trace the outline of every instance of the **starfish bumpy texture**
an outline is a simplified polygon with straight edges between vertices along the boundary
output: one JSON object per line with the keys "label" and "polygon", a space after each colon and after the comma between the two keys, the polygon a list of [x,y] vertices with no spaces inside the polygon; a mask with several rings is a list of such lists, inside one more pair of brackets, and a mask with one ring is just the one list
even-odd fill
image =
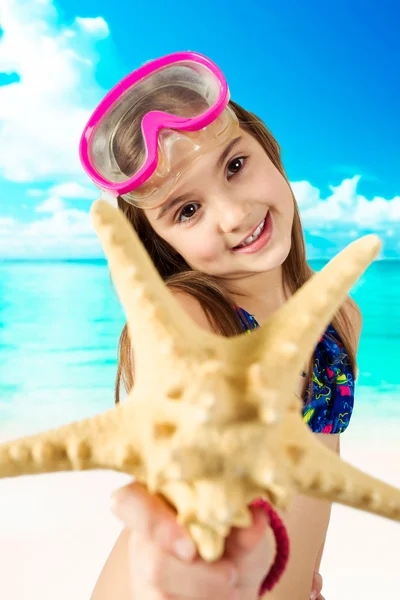
{"label": "starfish bumpy texture", "polygon": [[302,419],[302,400],[293,393],[299,371],[353,285],[380,251],[380,239],[373,235],[368,235],[350,244],[299,290],[258,330],[250,336],[245,334],[227,338],[203,330],[185,313],[160,278],[150,258],[123,213],[101,200],[92,206],[93,223],[104,249],[119,298],[125,310],[135,356],[135,385],[125,401],[102,414],[46,432],[9,442],[0,446],[0,477],[71,470],[112,469],[130,474],[147,486],[150,492],[162,494],[177,510],[179,522],[187,527],[202,557],[209,562],[223,555],[224,541],[233,526],[248,526],[252,522],[248,506],[254,499],[263,497],[279,510],[287,508],[295,494],[301,493],[341,503],[400,521],[400,491],[352,467],[320,443]]}

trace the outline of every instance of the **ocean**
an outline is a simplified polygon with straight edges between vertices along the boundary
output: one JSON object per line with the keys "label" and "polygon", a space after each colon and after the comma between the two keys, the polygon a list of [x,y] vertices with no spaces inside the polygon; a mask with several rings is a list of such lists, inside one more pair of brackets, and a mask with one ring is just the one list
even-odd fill
{"label": "ocean", "polygon": [[[112,285],[105,260],[86,261],[4,261],[0,266],[0,438],[38,431],[92,415],[112,407],[117,360],[117,347],[120,333],[124,323],[124,315]],[[353,418],[361,419],[372,426],[376,418],[393,425],[393,421],[400,421],[400,323],[400,260],[375,261],[350,290],[350,294],[359,305],[363,315],[363,326],[358,355],[360,374],[356,386],[356,400]],[[310,261],[311,268],[319,271],[327,261]]]}

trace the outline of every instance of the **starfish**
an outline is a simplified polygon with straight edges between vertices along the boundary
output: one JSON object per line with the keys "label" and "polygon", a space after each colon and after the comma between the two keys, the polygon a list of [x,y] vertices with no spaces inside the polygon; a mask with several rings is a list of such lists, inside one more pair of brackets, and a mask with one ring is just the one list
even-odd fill
{"label": "starfish", "polygon": [[92,220],[106,255],[116,289],[125,311],[135,354],[135,384],[126,400],[103,413],[56,429],[5,443],[0,446],[0,478],[72,470],[111,469],[127,473],[146,485],[150,492],[162,494],[176,509],[179,522],[187,527],[203,559],[213,562],[223,554],[225,540],[233,526],[247,526],[251,524],[250,502],[263,497],[278,509],[286,509],[295,495],[299,493],[337,502],[400,521],[400,490],[376,479],[346,463],[320,443],[302,418],[302,401],[294,392],[297,376],[306,358],[310,357],[331,319],[344,301],[348,291],[378,254],[382,243],[376,235],[367,235],[351,243],[308,281],[251,336],[245,334],[228,338],[203,330],[185,313],[163,282],[134,230],[121,211],[100,200],[94,203],[91,210]]}

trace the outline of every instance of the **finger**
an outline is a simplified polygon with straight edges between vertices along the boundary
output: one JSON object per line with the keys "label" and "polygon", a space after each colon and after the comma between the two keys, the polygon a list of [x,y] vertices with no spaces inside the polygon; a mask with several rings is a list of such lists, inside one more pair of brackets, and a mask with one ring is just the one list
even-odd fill
{"label": "finger", "polygon": [[313,576],[312,589],[315,593],[315,598],[319,598],[318,597],[322,590],[323,586],[323,580],[321,574],[318,572],[314,572]]}
{"label": "finger", "polygon": [[250,511],[252,514],[252,523],[250,527],[244,528],[233,527],[226,541],[226,549],[229,554],[233,553],[236,555],[240,553],[247,553],[259,543],[265,535],[267,527],[269,526],[269,520],[267,515],[263,509],[259,507],[250,507]]}
{"label": "finger", "polygon": [[[183,562],[154,544],[147,538],[133,532],[130,534],[129,547],[130,563],[135,566],[132,576],[136,581],[136,586],[142,580],[144,588],[148,587],[153,590],[157,590],[169,596],[177,596],[195,600],[214,598],[229,599],[237,580],[237,571],[229,560],[223,559],[214,563],[207,563],[198,557],[189,564]],[[135,587],[135,581],[132,582]]]}
{"label": "finger", "polygon": [[177,523],[176,512],[164,499],[156,495],[151,495],[145,487],[137,483],[132,483],[117,490],[112,497],[112,512],[131,530],[149,539],[166,551],[174,553],[183,560],[192,560],[197,554],[195,545],[184,528]]}

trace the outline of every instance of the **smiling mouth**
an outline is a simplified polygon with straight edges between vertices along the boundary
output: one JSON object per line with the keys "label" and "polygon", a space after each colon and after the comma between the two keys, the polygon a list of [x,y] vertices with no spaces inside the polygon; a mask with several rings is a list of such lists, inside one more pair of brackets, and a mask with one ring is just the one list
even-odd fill
{"label": "smiling mouth", "polygon": [[235,250],[241,248],[245,248],[245,247],[250,245],[259,238],[265,226],[266,221],[268,214],[269,213],[267,213],[262,222],[258,225],[250,236],[249,236],[238,245],[232,248],[232,250]]}

